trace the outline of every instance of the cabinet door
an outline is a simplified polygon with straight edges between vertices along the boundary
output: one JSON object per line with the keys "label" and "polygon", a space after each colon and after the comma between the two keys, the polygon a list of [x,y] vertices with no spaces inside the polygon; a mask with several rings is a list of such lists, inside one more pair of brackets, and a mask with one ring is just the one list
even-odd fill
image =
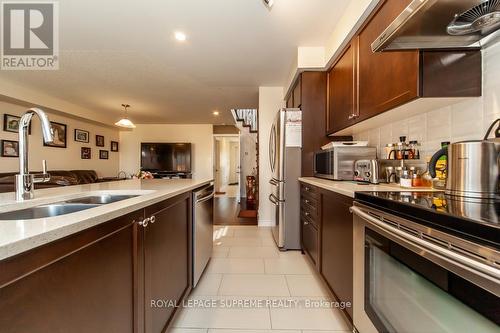
{"label": "cabinet door", "polygon": [[301,87],[302,89],[301,81],[301,77],[300,75],[295,86],[293,90],[293,108],[300,108],[302,104],[302,95]]}
{"label": "cabinet door", "polygon": [[[321,195],[322,199],[321,208],[322,212],[321,253],[321,272],[329,286],[340,300],[352,303],[353,289],[353,219],[352,215],[349,211],[349,207],[352,206],[352,199],[332,192],[322,191]],[[352,307],[346,309],[352,319]]]}
{"label": "cabinet door", "polygon": [[358,39],[354,38],[343,54],[328,73],[328,91],[327,134],[346,128],[354,123],[354,118],[357,114],[357,43]]}
{"label": "cabinet door", "polygon": [[359,116],[358,120],[366,119],[414,99],[418,97],[419,51],[377,52],[372,52],[371,44],[396,17],[404,10],[411,0],[386,0],[359,34]]}
{"label": "cabinet door", "polygon": [[304,250],[310,258],[315,266],[318,266],[319,252],[319,234],[316,228],[311,222],[306,219],[302,218],[301,220],[302,228],[302,245]]}
{"label": "cabinet door", "polygon": [[28,252],[0,262],[0,331],[12,333],[39,332],[138,332],[138,327],[135,317],[136,310],[137,272],[136,240],[137,224],[133,221],[142,219],[142,211],[111,221]]}
{"label": "cabinet door", "polygon": [[189,290],[190,286],[191,263],[190,258],[191,248],[191,202],[189,192],[146,208],[145,213],[146,218],[154,216],[154,220],[150,222],[144,230],[145,281],[145,312],[146,332],[159,333],[164,331],[169,323],[176,309],[172,306],[155,307],[150,305],[156,300],[167,300],[180,302]]}

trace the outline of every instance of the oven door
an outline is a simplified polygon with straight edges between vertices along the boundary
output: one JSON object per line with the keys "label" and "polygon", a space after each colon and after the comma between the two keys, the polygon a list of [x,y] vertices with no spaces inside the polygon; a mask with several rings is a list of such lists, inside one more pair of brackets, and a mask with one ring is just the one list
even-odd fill
{"label": "oven door", "polygon": [[498,267],[500,256],[498,251],[475,244],[368,207],[356,203],[351,209],[354,214],[354,277],[353,318],[355,327],[362,333],[383,332],[412,333],[434,332],[497,332],[500,321],[500,271]]}

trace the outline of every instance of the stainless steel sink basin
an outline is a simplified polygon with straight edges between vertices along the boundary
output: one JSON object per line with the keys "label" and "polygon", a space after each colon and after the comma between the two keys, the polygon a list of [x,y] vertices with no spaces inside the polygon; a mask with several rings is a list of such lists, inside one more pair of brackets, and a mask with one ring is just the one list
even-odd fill
{"label": "stainless steel sink basin", "polygon": [[85,204],[98,204],[100,205],[104,204],[108,204],[124,200],[131,198],[137,197],[139,195],[99,195],[95,196],[89,196],[65,201],[65,203],[69,203],[74,204],[72,203]]}
{"label": "stainless steel sink basin", "polygon": [[139,196],[139,195],[107,195],[95,195],[78,198],[55,203],[42,205],[24,209],[4,213],[0,213],[0,220],[25,220],[43,218],[65,215],[85,210],[120,201]]}
{"label": "stainless steel sink basin", "polygon": [[43,218],[51,217],[69,214],[88,209],[100,206],[96,204],[92,205],[86,204],[76,204],[58,203],[53,204],[38,206],[21,210],[13,211],[0,214],[0,220],[25,220]]}

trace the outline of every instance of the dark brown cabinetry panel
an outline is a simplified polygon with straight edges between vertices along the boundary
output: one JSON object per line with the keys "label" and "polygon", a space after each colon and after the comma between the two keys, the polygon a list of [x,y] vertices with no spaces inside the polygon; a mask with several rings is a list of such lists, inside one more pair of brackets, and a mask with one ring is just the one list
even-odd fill
{"label": "dark brown cabinetry panel", "polygon": [[191,244],[190,240],[191,228],[190,224],[191,204],[190,194],[188,193],[147,208],[145,213],[146,217],[155,216],[155,221],[147,226],[144,231],[145,283],[145,311],[146,333],[161,333],[166,329],[174,312],[174,307],[151,307],[151,300],[167,300],[180,302],[190,289],[191,274],[190,255]]}
{"label": "dark brown cabinetry panel", "polygon": [[327,132],[331,133],[349,126],[354,123],[354,117],[358,114],[357,90],[357,43],[358,39],[356,37],[347,48],[339,59],[328,73],[328,96],[327,119]]}
{"label": "dark brown cabinetry panel", "polygon": [[293,90],[293,108],[300,108],[302,103],[302,98],[301,100],[302,94],[301,77],[300,74]]}
{"label": "dark brown cabinetry panel", "polygon": [[306,219],[302,218],[301,220],[302,228],[302,237],[303,249],[307,254],[310,258],[312,262],[315,266],[319,266],[319,234],[318,230],[311,222]]}
{"label": "dark brown cabinetry panel", "polygon": [[382,0],[337,61],[329,71],[328,88],[327,134],[333,134],[354,124],[419,98],[438,97],[472,97],[481,95],[481,55],[480,50],[409,51],[372,52],[371,44],[396,17],[402,12],[411,1],[407,0]]}
{"label": "dark brown cabinetry panel", "polygon": [[286,100],[286,107],[288,108],[292,108],[293,106],[293,91],[292,91]]}
{"label": "dark brown cabinetry panel", "polygon": [[106,223],[0,262],[0,332],[10,332],[137,332],[137,277],[135,273],[138,269],[137,252],[137,221],[142,219],[142,210]]}
{"label": "dark brown cabinetry panel", "polygon": [[[10,258],[0,261],[0,332],[127,332],[136,333],[163,332],[167,329],[176,309],[172,307],[151,308],[151,300],[169,300],[181,302],[191,289],[191,191],[175,197],[48,244]],[[145,228],[138,223],[151,216],[155,216],[154,223],[150,222]]]}
{"label": "dark brown cabinetry panel", "polygon": [[303,252],[307,254],[319,272],[320,264],[320,230],[321,226],[320,217],[318,213],[320,209],[319,206],[319,193],[316,187],[305,184],[301,184],[301,207],[300,211],[301,217],[301,240]]}
{"label": "dark brown cabinetry panel", "polygon": [[408,0],[385,0],[370,20],[359,33],[359,120],[368,118],[418,97],[419,51],[383,52],[372,52],[371,44],[384,30],[406,7],[412,1]]}
{"label": "dark brown cabinetry panel", "polygon": [[330,141],[325,134],[326,124],[326,98],[327,92],[326,87],[327,81],[326,72],[303,72],[301,75],[301,101],[303,136],[302,134],[301,175],[305,177],[309,176],[313,176],[313,163],[314,153],[320,149],[320,147]]}
{"label": "dark brown cabinetry panel", "polygon": [[[321,190],[321,214],[322,218],[321,223],[322,227],[321,232],[321,273],[330,288],[340,301],[349,302],[352,304],[353,290],[353,219],[349,209],[354,201],[350,198],[330,191]],[[352,306],[346,309],[348,314],[352,317]]]}

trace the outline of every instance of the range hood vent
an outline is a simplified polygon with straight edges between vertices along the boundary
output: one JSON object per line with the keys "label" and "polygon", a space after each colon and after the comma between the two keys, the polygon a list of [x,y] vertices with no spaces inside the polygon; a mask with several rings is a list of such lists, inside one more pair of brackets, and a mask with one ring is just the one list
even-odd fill
{"label": "range hood vent", "polygon": [[422,49],[435,49],[480,47],[482,39],[500,28],[500,0],[414,0],[383,32],[371,45],[374,52],[379,51]]}

